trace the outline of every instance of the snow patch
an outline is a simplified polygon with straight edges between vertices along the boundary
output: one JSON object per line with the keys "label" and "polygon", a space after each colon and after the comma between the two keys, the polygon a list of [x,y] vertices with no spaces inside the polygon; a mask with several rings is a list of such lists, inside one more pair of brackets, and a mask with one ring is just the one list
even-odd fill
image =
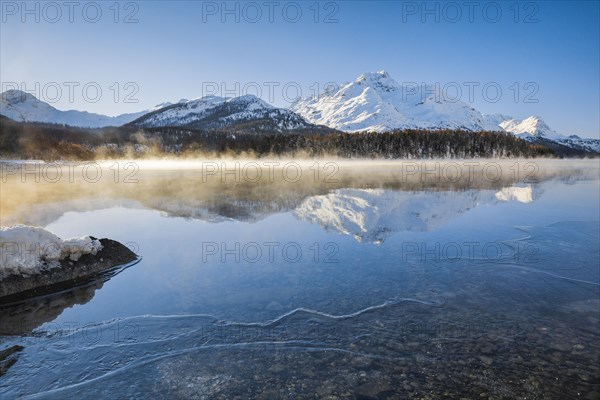
{"label": "snow patch", "polygon": [[40,273],[47,269],[59,267],[62,260],[78,261],[85,254],[96,255],[102,248],[100,241],[87,236],[63,240],[54,234],[42,228],[23,225],[17,225],[10,227],[0,227],[0,254],[1,258],[0,269],[0,278],[14,274],[27,276]]}

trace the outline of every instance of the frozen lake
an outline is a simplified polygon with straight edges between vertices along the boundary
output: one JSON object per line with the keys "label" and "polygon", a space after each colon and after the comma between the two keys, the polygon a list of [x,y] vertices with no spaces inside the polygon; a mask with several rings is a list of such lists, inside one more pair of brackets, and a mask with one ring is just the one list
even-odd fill
{"label": "frozen lake", "polygon": [[0,380],[1,398],[273,398],[546,398],[585,398],[600,393],[600,227],[598,161],[507,161],[405,162],[278,162],[278,166],[262,162],[162,162],[100,163],[96,167],[57,165],[42,167],[4,165],[1,198],[2,226],[20,223],[44,227],[62,238],[90,235],[124,242],[143,258],[109,280],[69,292],[0,308],[0,350],[17,344],[24,347],[16,362]]}

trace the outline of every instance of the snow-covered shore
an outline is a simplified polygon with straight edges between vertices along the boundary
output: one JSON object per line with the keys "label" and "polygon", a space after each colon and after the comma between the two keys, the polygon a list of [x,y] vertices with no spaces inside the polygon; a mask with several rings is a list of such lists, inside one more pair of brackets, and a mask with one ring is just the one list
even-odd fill
{"label": "snow-covered shore", "polygon": [[63,240],[54,234],[42,228],[23,225],[0,228],[0,303],[31,298],[71,289],[95,280],[116,269],[116,267],[129,265],[139,259],[137,255],[121,243],[108,239],[98,239],[88,236]]}
{"label": "snow-covered shore", "polygon": [[46,269],[58,267],[61,260],[77,261],[85,254],[95,255],[103,248],[99,240],[86,236],[78,238],[72,238],[64,240],[43,228],[23,225],[17,225],[10,227],[0,227],[0,279],[4,276],[15,274],[22,275],[30,275],[39,273]]}

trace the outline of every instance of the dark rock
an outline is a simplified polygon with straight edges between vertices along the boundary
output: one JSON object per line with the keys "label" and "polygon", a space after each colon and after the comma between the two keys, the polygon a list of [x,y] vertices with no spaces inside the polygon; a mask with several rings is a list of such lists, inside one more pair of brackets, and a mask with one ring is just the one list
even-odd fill
{"label": "dark rock", "polygon": [[84,255],[77,261],[62,260],[59,268],[53,268],[31,276],[11,275],[0,280],[0,305],[70,289],[104,276],[108,279],[117,267],[130,263],[138,259],[137,255],[121,243],[108,239],[99,239],[103,247],[96,255],[88,254]]}

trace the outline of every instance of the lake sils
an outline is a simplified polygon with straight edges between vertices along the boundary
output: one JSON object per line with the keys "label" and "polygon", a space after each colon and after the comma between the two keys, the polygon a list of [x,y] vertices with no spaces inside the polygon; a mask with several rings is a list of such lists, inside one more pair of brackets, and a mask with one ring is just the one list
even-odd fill
{"label": "lake sils", "polygon": [[2,398],[42,398],[87,397],[100,392],[110,397],[177,398],[281,398],[292,388],[297,397],[328,398],[405,398],[420,395],[441,398],[446,391],[467,398],[534,398],[542,386],[548,397],[594,396],[599,390],[600,274],[598,160],[492,160],[407,162],[312,160],[126,161],[87,164],[3,164],[1,207],[2,225],[23,224],[40,226],[63,238],[90,235],[120,241],[141,257],[138,263],[102,280],[0,309],[1,347],[12,361],[0,380]]}

